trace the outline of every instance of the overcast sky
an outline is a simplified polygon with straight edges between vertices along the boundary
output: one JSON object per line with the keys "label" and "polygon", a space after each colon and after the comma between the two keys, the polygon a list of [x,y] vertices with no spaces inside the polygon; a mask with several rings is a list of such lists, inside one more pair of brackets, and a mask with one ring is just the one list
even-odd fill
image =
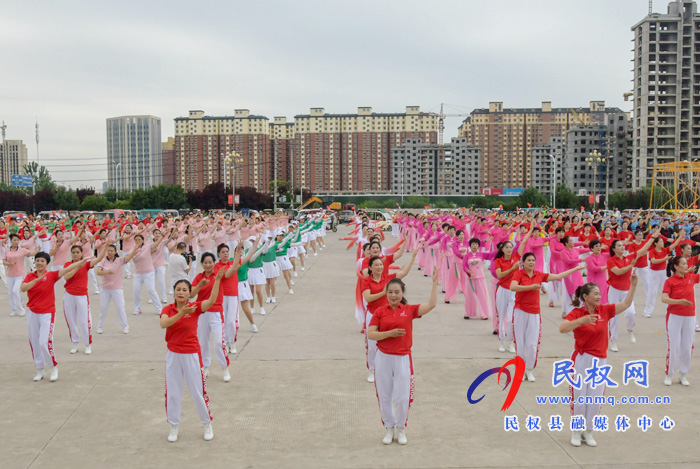
{"label": "overcast sky", "polygon": [[[106,117],[149,114],[162,118],[163,140],[174,135],[173,119],[197,108],[211,115],[232,115],[235,109],[245,108],[270,118],[305,113],[312,107],[323,107],[331,113],[356,112],[357,106],[371,106],[377,112],[402,112],[406,105],[420,105],[423,111],[437,111],[444,102],[448,113],[465,113],[494,101],[503,101],[505,107],[535,107],[548,100],[555,107],[584,107],[593,99],[631,111],[621,95],[631,89],[631,26],[647,15],[648,0],[478,0],[434,1],[417,0],[277,1],[109,1],[6,1],[0,11],[0,42],[3,63],[0,75],[0,119],[7,124],[7,139],[24,139],[31,159],[37,158],[33,124],[38,117],[40,128],[40,162],[48,167],[56,181],[75,187],[92,186],[100,191],[106,176]],[[462,118],[447,119],[445,138],[455,136]],[[654,1],[654,11],[665,13],[668,1]]]}

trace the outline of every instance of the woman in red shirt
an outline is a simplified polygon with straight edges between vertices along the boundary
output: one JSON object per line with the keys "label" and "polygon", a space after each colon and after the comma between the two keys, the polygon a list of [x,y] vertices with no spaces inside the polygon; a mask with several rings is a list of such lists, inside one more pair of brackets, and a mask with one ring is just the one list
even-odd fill
{"label": "woman in red shirt", "polygon": [[536,259],[534,253],[527,253],[522,257],[523,269],[514,272],[510,285],[510,290],[515,292],[515,299],[513,319],[514,342],[516,346],[516,355],[524,358],[526,369],[525,375],[528,381],[535,382],[533,371],[536,367],[541,335],[541,324],[539,291],[542,283],[550,281],[560,280],[584,268],[583,264],[558,274],[551,274],[539,272],[534,270]]}
{"label": "woman in red shirt", "polygon": [[50,381],[56,381],[58,377],[58,369],[53,347],[53,335],[56,306],[54,288],[55,283],[62,277],[83,267],[88,259],[83,259],[58,271],[48,271],[48,265],[51,257],[45,252],[39,252],[35,257],[35,263],[36,271],[29,273],[25,278],[19,289],[23,292],[27,292],[28,300],[27,307],[29,311],[27,317],[28,335],[37,373],[33,381],[39,381],[45,377],[44,367],[50,363],[53,367],[50,377]]}
{"label": "woman in red shirt", "polygon": [[[166,330],[165,340],[167,344],[166,365],[166,414],[171,427],[168,441],[173,442],[177,441],[180,419],[180,409],[183,392],[183,380],[187,382],[187,386],[204,428],[204,439],[208,441],[214,438],[209,407],[209,400],[206,390],[206,379],[203,368],[197,333],[199,317],[213,306],[219,295],[220,283],[225,271],[221,268],[215,276],[208,299],[203,301],[189,302],[193,289],[187,280],[178,280],[174,286],[174,302],[164,307],[160,317],[160,327]],[[202,284],[208,284],[209,280],[203,280]]]}
{"label": "woman in red shirt", "polygon": [[694,329],[695,323],[695,295],[694,288],[696,284],[700,282],[700,275],[690,272],[687,260],[682,257],[676,257],[671,262],[669,268],[673,275],[667,279],[663,286],[662,297],[662,303],[667,304],[667,340],[668,346],[667,350],[666,371],[664,384],[668,386],[672,385],[672,376],[678,370],[681,384],[685,386],[690,385],[685,375],[689,372],[695,335]]}
{"label": "woman in red shirt", "polygon": [[368,335],[370,339],[376,341],[379,349],[376,357],[375,384],[382,420],[386,433],[382,441],[386,445],[391,444],[395,437],[400,445],[406,445],[405,428],[414,393],[414,378],[411,352],[412,342],[412,321],[423,316],[433,310],[437,303],[438,272],[436,268],[432,274],[432,289],[428,304],[408,305],[404,297],[405,285],[398,277],[388,281],[385,290],[386,304],[376,309],[368,327]]}
{"label": "woman in red shirt", "polygon": [[603,235],[599,237],[599,241],[604,244],[607,248],[611,247],[613,242],[617,239],[617,234],[608,226],[603,230]]}
{"label": "woman in red shirt", "polygon": [[646,292],[646,303],[645,310],[643,314],[644,318],[650,318],[654,309],[660,286],[662,287],[667,277],[667,261],[673,257],[671,253],[676,246],[682,241],[684,235],[680,235],[669,247],[664,247],[664,241],[662,237],[657,238],[648,252],[649,264],[649,288]]}
{"label": "woman in red shirt", "polygon": [[[366,326],[368,326],[372,319],[375,310],[387,303],[386,292],[386,286],[388,282],[394,278],[402,279],[409,273],[412,266],[420,249],[414,249],[412,256],[408,264],[402,267],[397,273],[389,274],[385,268],[384,263],[380,257],[371,257],[368,263],[368,271],[369,275],[363,279],[361,288],[363,297],[367,304],[367,311],[365,317]],[[365,334],[366,348],[366,364],[369,371],[367,381],[373,383],[375,379],[375,359],[377,348],[377,344],[375,340],[370,340],[367,333]]]}
{"label": "woman in red shirt", "polygon": [[[624,241],[614,240],[610,248],[610,257],[607,261],[608,279],[608,301],[611,303],[617,303],[624,300],[630,287],[630,277],[632,274],[632,270],[637,260],[647,252],[655,238],[650,238],[648,242],[633,254],[624,257],[625,249]],[[636,339],[633,333],[635,322],[636,311],[633,302],[625,312],[625,314],[630,342],[635,343]],[[618,319],[615,317],[610,320],[610,346],[612,351],[617,352],[618,350],[617,342],[618,334]]]}
{"label": "woman in red shirt", "polygon": [[498,320],[499,352],[505,352],[507,346],[509,352],[515,353],[515,347],[513,341],[512,332],[513,310],[515,303],[515,292],[510,290],[511,281],[514,273],[520,266],[520,259],[524,248],[532,232],[533,223],[528,233],[519,246],[517,253],[513,253],[513,245],[509,240],[499,244],[494,263],[495,270],[498,281],[496,289],[496,298],[495,307]]}
{"label": "woman in red shirt", "polygon": [[627,310],[632,304],[637,282],[637,275],[632,275],[628,292],[624,300],[619,303],[601,305],[601,291],[595,283],[588,283],[577,288],[574,303],[575,307],[564,319],[560,327],[560,333],[568,333],[573,331],[575,342],[574,351],[572,355],[574,374],[572,378],[575,383],[580,383],[580,389],[570,386],[570,391],[572,395],[572,415],[583,416],[586,422],[585,431],[573,431],[571,442],[572,446],[580,446],[582,437],[588,446],[597,446],[592,434],[593,421],[600,411],[601,404],[585,404],[587,398],[592,398],[594,403],[596,397],[600,398],[604,395],[605,385],[599,385],[593,388],[590,383],[583,382],[586,375],[586,369],[591,368],[595,359],[600,367],[606,364],[608,343],[608,329],[609,321],[617,315]]}

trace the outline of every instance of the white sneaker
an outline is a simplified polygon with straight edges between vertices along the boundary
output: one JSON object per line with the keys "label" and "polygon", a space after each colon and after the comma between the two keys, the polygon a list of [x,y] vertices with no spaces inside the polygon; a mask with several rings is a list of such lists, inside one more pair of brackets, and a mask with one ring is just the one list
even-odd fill
{"label": "white sneaker", "polygon": [[51,382],[55,382],[58,378],[58,370],[57,366],[54,366],[51,372],[50,376],[50,380]]}
{"label": "white sneaker", "polygon": [[26,311],[25,310],[21,310],[19,314],[20,317],[25,317],[26,313]]}
{"label": "white sneaker", "polygon": [[73,354],[77,353],[79,349],[79,345],[78,343],[74,343],[72,349],[71,347],[70,353]]}
{"label": "white sneaker", "polygon": [[618,352],[618,348],[616,340],[611,340],[610,343],[610,347],[611,351],[616,352]]}
{"label": "white sneaker", "polygon": [[259,330],[256,324],[252,324],[252,332],[255,333],[259,332]]}
{"label": "white sneaker", "polygon": [[100,290],[98,288],[96,291],[95,289],[95,294],[99,295],[100,294]]}
{"label": "white sneaker", "polygon": [[272,301],[271,302],[271,297],[269,297],[266,299],[266,303],[271,303]]}
{"label": "white sneaker", "polygon": [[646,318],[651,318],[651,314],[649,313],[645,313],[647,312],[643,313],[643,317]]}
{"label": "white sneaker", "polygon": [[204,424],[204,440],[206,441],[210,441],[213,439],[214,435],[211,422],[206,424]]}
{"label": "white sneaker", "polygon": [[392,443],[394,436],[394,428],[386,428],[386,434],[382,441],[383,445],[388,445]]}
{"label": "white sneaker", "polygon": [[128,334],[129,332],[129,327],[127,327],[123,329],[123,334]]}
{"label": "white sneaker", "polygon": [[262,306],[260,309],[260,315],[264,316],[265,314],[266,316],[266,312],[264,308]]}
{"label": "white sneaker", "polygon": [[10,313],[10,317],[14,317],[17,316],[17,312],[13,311]]}
{"label": "white sneaker", "polygon": [[103,334],[103,329],[99,327],[97,329],[97,333],[99,334]]}
{"label": "white sneaker", "polygon": [[272,303],[276,303],[276,297],[272,297],[271,302]]}
{"label": "white sneaker", "polygon": [[672,377],[668,375],[665,375],[664,381],[664,385],[669,386],[673,385],[672,384]]}
{"label": "white sneaker", "polygon": [[633,332],[632,331],[628,331],[629,338],[631,343],[636,343],[636,337],[635,337]]}
{"label": "white sneaker", "polygon": [[498,348],[499,352],[505,352],[505,342],[506,341],[502,340],[499,342],[499,346]]}
{"label": "white sneaker", "polygon": [[298,277],[298,275],[296,271],[293,272],[293,277]]}
{"label": "white sneaker", "polygon": [[508,346],[508,350],[510,353],[514,353],[516,352],[515,348],[514,343],[513,341],[509,341]]}
{"label": "white sneaker", "polygon": [[152,304],[153,303],[151,299],[149,297],[148,304]]}
{"label": "white sneaker", "polygon": [[685,386],[689,386],[690,383],[689,382],[685,374],[680,374],[680,381],[681,385]]}
{"label": "white sneaker", "polygon": [[317,256],[319,254],[316,252],[314,252],[314,256]]}
{"label": "white sneaker", "polygon": [[225,368],[223,372],[223,380],[224,382],[228,382],[231,380],[231,376],[228,368]]}
{"label": "white sneaker", "polygon": [[37,382],[41,380],[45,377],[45,373],[44,369],[39,369],[33,379],[36,383]]}
{"label": "white sneaker", "polygon": [[168,437],[168,441],[171,442],[176,442],[178,438],[178,425],[171,425],[171,428],[170,433]]}
{"label": "white sneaker", "polygon": [[303,265],[301,268],[302,271],[305,271],[305,267]]}
{"label": "white sneaker", "polygon": [[695,329],[696,332],[700,332],[700,325],[698,324],[696,324]]}
{"label": "white sneaker", "polygon": [[133,315],[138,315],[143,314],[139,311],[135,311],[134,310]]}
{"label": "white sneaker", "polygon": [[90,355],[91,353],[91,346],[89,345],[88,344],[85,348],[84,352],[86,355]]}
{"label": "white sneaker", "polygon": [[533,375],[533,370],[529,369],[525,372],[527,379],[530,382],[534,382],[535,380],[534,373]]}
{"label": "white sneaker", "polygon": [[367,381],[370,383],[374,383],[375,381],[375,374],[373,370],[371,372],[370,370],[368,377],[367,376]]}
{"label": "white sneaker", "polygon": [[295,282],[292,280],[290,280],[290,284],[293,286],[295,286]]}
{"label": "white sneaker", "polygon": [[405,428],[397,427],[396,428],[396,432],[398,443],[399,445],[403,445],[407,444],[407,439],[405,435]]}
{"label": "white sneaker", "polygon": [[294,294],[294,293],[293,289],[289,289],[289,292],[288,292],[290,295]]}
{"label": "white sneaker", "polygon": [[572,446],[579,447],[581,446],[581,431],[573,431],[572,433],[571,444]]}
{"label": "white sneaker", "polygon": [[208,377],[209,373],[209,369],[210,368],[206,367],[204,369],[204,376],[207,377]]}
{"label": "white sneaker", "polygon": [[597,443],[593,437],[592,432],[590,431],[583,431],[581,436],[583,440],[588,446],[593,447],[597,446]]}
{"label": "white sneaker", "polygon": [[167,298],[164,298],[162,301],[163,304],[167,304],[168,302]]}
{"label": "white sneaker", "polygon": [[236,349],[235,345],[232,345],[230,349],[230,353],[232,354],[236,354],[237,353],[237,349]]}

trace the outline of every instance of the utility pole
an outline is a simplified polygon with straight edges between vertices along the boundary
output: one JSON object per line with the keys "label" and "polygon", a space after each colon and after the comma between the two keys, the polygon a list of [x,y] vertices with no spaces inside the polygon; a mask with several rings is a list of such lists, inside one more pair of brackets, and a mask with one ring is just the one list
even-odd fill
{"label": "utility pole", "polygon": [[[274,182],[273,197],[273,213],[277,213],[277,200],[278,196],[277,191],[277,151],[273,147],[273,166],[274,164],[273,173]],[[275,141],[275,146],[279,145],[279,143]]]}

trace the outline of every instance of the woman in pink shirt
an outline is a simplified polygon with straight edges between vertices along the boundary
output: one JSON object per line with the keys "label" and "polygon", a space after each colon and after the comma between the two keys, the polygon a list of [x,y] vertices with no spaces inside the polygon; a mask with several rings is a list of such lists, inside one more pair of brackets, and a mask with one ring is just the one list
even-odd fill
{"label": "woman in pink shirt", "polygon": [[54,264],[51,268],[52,271],[57,271],[62,269],[64,264],[69,261],[70,253],[70,247],[79,241],[77,237],[69,241],[69,233],[60,230],[55,232],[52,238],[50,251],[49,253],[52,258]]}
{"label": "woman in pink shirt", "polygon": [[27,256],[34,256],[39,252],[39,248],[31,252],[28,249],[20,247],[20,237],[16,234],[9,234],[10,247],[6,248],[2,259],[3,264],[6,268],[7,283],[10,300],[10,316],[16,316],[19,311],[19,316],[25,316],[25,310],[22,301],[20,289],[24,276],[26,275],[24,261]]}
{"label": "woman in pink shirt", "polygon": [[484,260],[494,260],[495,256],[495,252],[489,253],[479,252],[481,244],[480,240],[476,238],[472,238],[469,242],[469,251],[464,255],[457,249],[453,247],[453,251],[456,256],[462,259],[461,269],[465,272],[461,275],[462,281],[462,287],[465,298],[465,310],[464,319],[476,318],[477,304],[479,306],[481,319],[485,320],[492,316],[492,307],[489,299],[489,295],[488,287],[483,269],[483,264]]}
{"label": "woman in pink shirt", "polygon": [[608,304],[607,292],[608,288],[607,263],[608,258],[610,257],[609,252],[603,252],[602,247],[604,246],[599,240],[595,239],[590,241],[589,246],[592,254],[585,258],[587,274],[587,283],[594,283],[599,287],[601,295],[601,304]]}
{"label": "woman in pink shirt", "polygon": [[[19,245],[19,247],[26,249],[31,252],[37,248],[38,244],[36,235],[33,235],[31,229],[27,226],[22,227],[22,236]],[[34,270],[33,256],[26,256],[24,263],[25,271],[28,272]]]}
{"label": "woman in pink shirt", "polygon": [[151,251],[151,255],[155,273],[155,281],[156,289],[162,299],[162,303],[167,304],[167,299],[165,283],[166,260],[165,262],[164,252],[166,244],[166,239],[163,235],[160,229],[155,229],[153,232],[153,245]]}
{"label": "woman in pink shirt", "polygon": [[123,291],[123,267],[136,255],[136,251],[133,251],[128,255],[123,258],[119,257],[116,246],[113,244],[106,247],[106,256],[97,266],[97,275],[102,277],[102,287],[100,291],[100,303],[101,305],[97,329],[97,334],[102,334],[104,321],[111,301],[113,301],[116,307],[123,333],[128,335],[129,327],[125,311],[125,303]]}
{"label": "woman in pink shirt", "polygon": [[[580,249],[573,247],[577,244],[572,236],[565,236],[562,240],[562,244],[564,245],[564,249],[560,251],[560,272],[570,271],[580,265],[582,260],[581,257],[587,254],[587,250]],[[564,289],[562,292],[562,317],[568,315],[574,307],[572,303],[576,290],[580,286],[584,284],[582,275],[580,271],[576,271],[567,276],[563,279],[564,285]]]}
{"label": "woman in pink shirt", "polygon": [[155,289],[155,270],[151,254],[154,247],[152,242],[145,243],[142,233],[134,236],[135,244],[133,250],[136,254],[133,256],[134,266],[133,288],[134,296],[134,315],[141,314],[141,290],[144,284],[151,300],[159,316],[162,310],[162,306]]}
{"label": "woman in pink shirt", "polygon": [[[134,239],[137,233],[135,233],[133,227],[128,223],[123,229],[121,237],[122,245],[122,252],[125,257],[134,249],[135,245],[135,241]],[[126,274],[126,278],[128,279],[132,278],[131,271],[128,261],[124,267]]]}

